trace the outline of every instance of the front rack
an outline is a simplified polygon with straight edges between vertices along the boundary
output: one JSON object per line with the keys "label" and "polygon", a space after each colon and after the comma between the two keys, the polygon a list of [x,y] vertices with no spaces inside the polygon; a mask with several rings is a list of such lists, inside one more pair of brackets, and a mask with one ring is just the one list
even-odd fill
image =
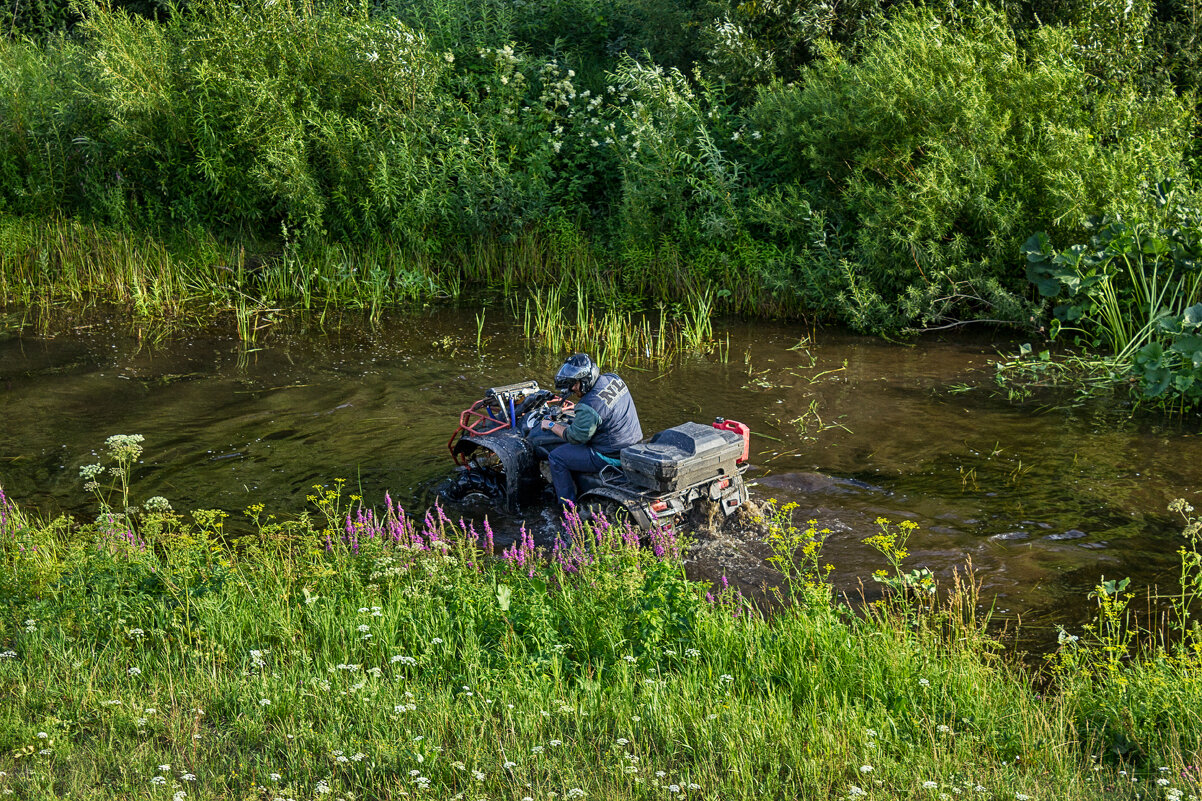
{"label": "front rack", "polygon": [[[462,466],[468,466],[467,454],[457,454],[455,450],[456,443],[464,436],[488,436],[513,427],[515,422],[517,408],[527,397],[541,391],[538,383],[534,380],[487,389],[483,398],[475,402],[460,414],[458,426],[448,441],[447,445],[454,461]],[[553,396],[550,402],[561,401],[564,411],[570,410],[573,405]]]}

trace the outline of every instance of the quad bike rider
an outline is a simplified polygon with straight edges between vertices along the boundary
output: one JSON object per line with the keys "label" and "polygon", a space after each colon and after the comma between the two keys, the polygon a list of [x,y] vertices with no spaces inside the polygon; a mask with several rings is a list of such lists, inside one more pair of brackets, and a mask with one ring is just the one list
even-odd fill
{"label": "quad bike rider", "polygon": [[641,442],[643,435],[631,393],[623,380],[614,373],[600,374],[599,368],[586,353],[577,353],[567,359],[555,377],[555,389],[563,399],[575,393],[579,398],[571,424],[543,419],[540,428],[564,440],[564,444],[548,450],[550,472],[557,499],[566,506],[576,505],[577,489],[573,473],[600,473],[607,467],[621,467],[620,454],[623,449]]}
{"label": "quad bike rider", "polygon": [[[687,422],[659,432],[645,443],[629,390],[616,374],[602,374],[585,354],[576,354],[565,362],[556,377],[557,394],[540,388],[534,380],[490,389],[460,415],[459,423],[447,446],[460,470],[439,488],[439,495],[453,502],[479,497],[511,513],[558,498],[573,500],[584,514],[604,514],[610,521],[626,517],[642,529],[673,526],[699,503],[712,502],[728,516],[749,498],[743,476],[747,466],[750,432],[745,424],[719,418],[711,425]],[[582,396],[575,405],[565,397],[574,391]]]}

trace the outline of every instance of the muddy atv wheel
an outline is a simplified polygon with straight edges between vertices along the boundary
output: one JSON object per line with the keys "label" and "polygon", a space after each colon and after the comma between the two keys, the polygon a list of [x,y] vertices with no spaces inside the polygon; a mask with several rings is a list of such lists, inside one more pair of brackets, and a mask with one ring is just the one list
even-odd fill
{"label": "muddy atv wheel", "polygon": [[497,474],[484,470],[464,470],[454,476],[438,488],[437,493],[440,497],[456,502],[478,499],[493,502],[504,499],[505,495],[502,481],[498,481]]}

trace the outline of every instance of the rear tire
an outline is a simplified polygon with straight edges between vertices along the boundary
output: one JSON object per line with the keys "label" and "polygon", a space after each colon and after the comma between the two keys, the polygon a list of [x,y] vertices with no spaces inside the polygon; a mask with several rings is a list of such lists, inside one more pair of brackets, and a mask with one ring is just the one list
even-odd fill
{"label": "rear tire", "polygon": [[624,524],[630,517],[629,511],[624,505],[613,499],[601,497],[594,497],[585,500],[582,517],[587,522],[596,522],[600,517],[610,524]]}

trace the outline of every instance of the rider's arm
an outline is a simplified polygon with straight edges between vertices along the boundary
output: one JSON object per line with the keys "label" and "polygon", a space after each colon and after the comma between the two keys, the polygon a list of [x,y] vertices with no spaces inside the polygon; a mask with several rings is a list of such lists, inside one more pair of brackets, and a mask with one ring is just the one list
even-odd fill
{"label": "rider's arm", "polygon": [[587,444],[593,437],[600,425],[601,421],[600,417],[594,409],[586,405],[578,404],[575,408],[575,415],[571,425],[564,431],[562,436],[566,441],[576,444]]}

